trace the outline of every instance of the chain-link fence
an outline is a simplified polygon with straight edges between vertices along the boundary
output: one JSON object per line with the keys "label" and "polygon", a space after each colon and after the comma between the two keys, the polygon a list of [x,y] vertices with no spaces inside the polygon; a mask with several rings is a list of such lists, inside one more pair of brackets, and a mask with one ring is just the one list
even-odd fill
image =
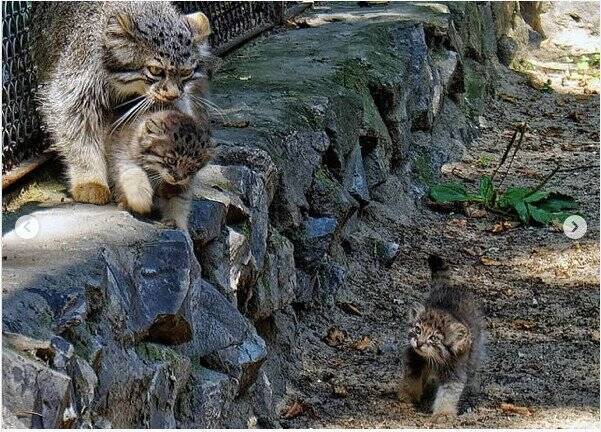
{"label": "chain-link fence", "polygon": [[[25,160],[40,154],[46,146],[40,130],[39,118],[35,109],[36,73],[31,57],[29,31],[31,2],[19,1],[2,1],[3,23],[2,57],[3,65],[2,78],[3,160],[2,173],[12,170]],[[204,2],[174,2],[184,14],[201,10],[209,17],[213,31],[211,38],[212,45],[216,54],[222,54],[242,42],[270,28],[302,10],[303,6],[296,2]]]}

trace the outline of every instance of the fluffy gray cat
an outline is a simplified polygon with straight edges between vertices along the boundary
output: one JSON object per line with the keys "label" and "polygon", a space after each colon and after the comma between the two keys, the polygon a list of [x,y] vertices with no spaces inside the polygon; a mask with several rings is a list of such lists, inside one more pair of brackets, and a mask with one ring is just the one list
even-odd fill
{"label": "fluffy gray cat", "polygon": [[41,114],[55,148],[66,161],[71,193],[76,201],[103,204],[108,203],[110,196],[106,152],[106,144],[110,135],[126,123],[144,112],[159,109],[175,109],[196,118],[198,109],[207,103],[203,96],[212,60],[208,48],[207,40],[210,30],[208,19],[201,13],[182,16],[170,2],[34,2],[32,28],[34,44],[33,51],[39,74]]}

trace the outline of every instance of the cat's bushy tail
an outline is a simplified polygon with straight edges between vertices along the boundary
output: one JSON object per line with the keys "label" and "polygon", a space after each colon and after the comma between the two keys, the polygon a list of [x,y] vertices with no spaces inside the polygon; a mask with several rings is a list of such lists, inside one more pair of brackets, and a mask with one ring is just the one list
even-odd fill
{"label": "cat's bushy tail", "polygon": [[428,258],[428,263],[431,273],[432,284],[432,288],[444,288],[449,286],[449,267],[447,263],[439,256],[434,254],[430,254]]}

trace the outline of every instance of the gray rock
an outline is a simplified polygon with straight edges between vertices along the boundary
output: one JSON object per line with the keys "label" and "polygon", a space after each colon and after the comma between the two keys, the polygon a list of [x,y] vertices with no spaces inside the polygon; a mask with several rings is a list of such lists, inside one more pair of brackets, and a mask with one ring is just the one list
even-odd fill
{"label": "gray rock", "polygon": [[338,220],[346,220],[359,208],[359,204],[339,181],[334,178],[327,168],[320,166],[315,172],[312,185],[307,195],[310,206],[311,213],[320,215],[329,216]]}
{"label": "gray rock", "polygon": [[254,320],[264,319],[271,315],[274,311],[282,309],[293,301],[296,289],[296,269],[294,259],[294,249],[292,243],[273,229],[268,239],[268,251],[262,272],[255,285],[248,288],[244,296],[247,300],[241,309]]}
{"label": "gray rock", "polygon": [[337,223],[336,219],[329,217],[325,217],[317,218],[309,217],[304,222],[301,230],[293,235],[294,249],[294,255],[297,262],[303,268],[314,268],[321,263],[321,261],[327,252],[337,227]]}
{"label": "gray rock", "polygon": [[345,178],[344,183],[349,194],[363,205],[367,204],[370,200],[369,190],[361,153],[361,149],[358,145],[351,153],[348,159],[345,171]]}
{"label": "gray rock", "polygon": [[435,79],[437,74],[430,66],[429,50],[425,38],[424,25],[418,24],[395,30],[393,34],[395,47],[407,61],[407,78],[411,89],[408,101],[408,112],[410,113],[412,130],[429,130],[432,126],[435,112],[437,107]]}
{"label": "gray rock", "polygon": [[307,304],[311,303],[314,299],[314,295],[315,289],[316,279],[300,269],[297,269],[296,276],[297,282],[295,292],[295,303]]}
{"label": "gray rock", "polygon": [[[244,166],[238,165],[230,165],[226,166],[210,165],[198,173],[196,180],[205,186],[209,186],[237,194],[249,211],[249,222],[250,232],[249,236],[250,246],[255,267],[260,269],[263,265],[268,227],[268,209],[271,198],[266,188],[263,176]],[[227,223],[233,223],[229,219]]]}
{"label": "gray rock", "polygon": [[227,413],[236,393],[236,385],[228,375],[198,366],[194,368],[189,381],[185,389],[178,398],[177,405],[177,428],[183,428],[213,429],[223,427],[223,420]]}
{"label": "gray rock", "polygon": [[77,409],[81,416],[89,422],[90,420],[90,409],[94,400],[95,390],[98,383],[98,379],[92,367],[84,360],[77,356],[75,356],[68,366],[68,372],[72,379]]}
{"label": "gray rock", "polygon": [[54,336],[50,341],[50,348],[53,352],[52,360],[52,364],[53,368],[61,371],[65,371],[74,354],[74,349],[71,343],[59,336]]}
{"label": "gray rock", "polygon": [[[202,265],[204,275],[234,304],[238,303],[239,292],[243,291],[248,287],[254,285],[258,272],[251,253],[249,238],[240,231],[248,231],[248,223],[235,227],[226,227],[222,232],[219,238],[201,248],[197,248],[197,254]],[[244,301],[244,292],[239,301]]]}
{"label": "gray rock", "polygon": [[392,264],[398,255],[400,247],[398,243],[390,241],[379,240],[375,240],[375,253],[379,261],[386,266],[388,266]]}
{"label": "gray rock", "polygon": [[256,379],[256,373],[266,355],[266,349],[264,341],[258,336],[254,328],[247,319],[240,314],[234,305],[229,301],[211,285],[198,277],[192,284],[187,301],[187,317],[192,325],[193,337],[191,341],[181,347],[181,351],[194,360],[202,359],[203,364],[223,372],[236,379],[239,386],[238,391],[242,391]]}
{"label": "gray rock", "polygon": [[441,83],[443,87],[445,94],[458,96],[457,95],[465,92],[463,69],[459,56],[456,52],[447,50],[441,50],[441,52],[436,53],[433,57],[434,66],[439,73]]}
{"label": "gray rock", "polygon": [[329,262],[325,262],[320,265],[318,276],[318,283],[316,287],[316,294],[322,303],[328,305],[333,305],[336,299],[337,293],[343,289],[346,277],[346,269],[337,263]]}
{"label": "gray rock", "polygon": [[118,246],[105,250],[104,255],[107,267],[107,297],[111,303],[121,302],[115,308],[128,312],[124,324],[133,334],[134,340],[145,340],[170,344],[178,344],[191,340],[191,328],[181,312],[190,284],[190,264],[193,259],[192,248],[187,237],[179,230],[165,230],[156,239],[144,243],[141,247],[135,248]]}
{"label": "gray rock", "polygon": [[2,408],[2,424],[3,428],[12,429],[25,429],[26,427],[25,423],[20,420],[16,415],[16,414],[11,411],[7,408],[5,403]]}
{"label": "gray rock", "polygon": [[145,343],[134,348],[123,348],[113,344],[107,346],[98,370],[98,386],[93,406],[94,413],[109,421],[112,427],[124,427],[130,425],[155,428],[175,428],[175,401],[178,393],[187,380],[190,368],[190,360],[167,347],[159,344]]}
{"label": "gray rock", "polygon": [[257,423],[260,428],[271,428],[278,427],[279,425],[276,419],[275,404],[273,390],[271,383],[265,371],[260,370],[256,381],[252,386],[251,391],[254,411],[257,416]]}
{"label": "gray rock", "polygon": [[192,202],[190,216],[188,222],[188,228],[192,239],[196,247],[201,246],[218,237],[225,223],[226,213],[226,206],[220,202],[209,200],[195,200]]}
{"label": "gray rock", "polygon": [[51,369],[39,362],[30,359],[10,349],[4,348],[3,353],[2,369],[3,385],[3,406],[13,413],[20,413],[19,420],[28,428],[54,428],[69,427],[72,423],[69,409],[72,404],[70,391],[71,379],[65,374]]}
{"label": "gray rock", "polygon": [[309,207],[306,197],[316,169],[321,162],[323,153],[330,145],[329,139],[325,132],[295,132],[283,140],[282,147],[283,154],[280,156],[285,163],[296,168],[292,170],[287,170],[286,175],[280,176],[280,183],[275,196],[273,206],[273,218],[282,229],[287,229],[299,226],[302,221],[302,212]]}

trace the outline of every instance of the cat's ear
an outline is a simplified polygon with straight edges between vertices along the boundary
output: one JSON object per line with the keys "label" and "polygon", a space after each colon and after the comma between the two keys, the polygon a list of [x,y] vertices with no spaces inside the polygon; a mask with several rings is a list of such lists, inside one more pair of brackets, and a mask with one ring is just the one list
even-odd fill
{"label": "cat's ear", "polygon": [[465,352],[470,348],[472,341],[471,333],[467,327],[463,324],[459,322],[454,322],[449,324],[447,328],[446,335],[444,343],[456,356]]}
{"label": "cat's ear", "polygon": [[133,19],[131,15],[125,12],[118,12],[109,17],[106,33],[111,36],[115,37],[126,38],[134,38],[135,34],[135,25]]}
{"label": "cat's ear", "polygon": [[190,14],[186,15],[185,18],[191,29],[194,35],[194,41],[198,41],[206,39],[212,32],[210,25],[209,20],[205,14],[201,12],[197,12]]}
{"label": "cat's ear", "polygon": [[422,304],[417,302],[412,305],[409,308],[407,312],[407,318],[409,322],[416,322],[419,317],[425,310],[424,304],[423,306]]}

